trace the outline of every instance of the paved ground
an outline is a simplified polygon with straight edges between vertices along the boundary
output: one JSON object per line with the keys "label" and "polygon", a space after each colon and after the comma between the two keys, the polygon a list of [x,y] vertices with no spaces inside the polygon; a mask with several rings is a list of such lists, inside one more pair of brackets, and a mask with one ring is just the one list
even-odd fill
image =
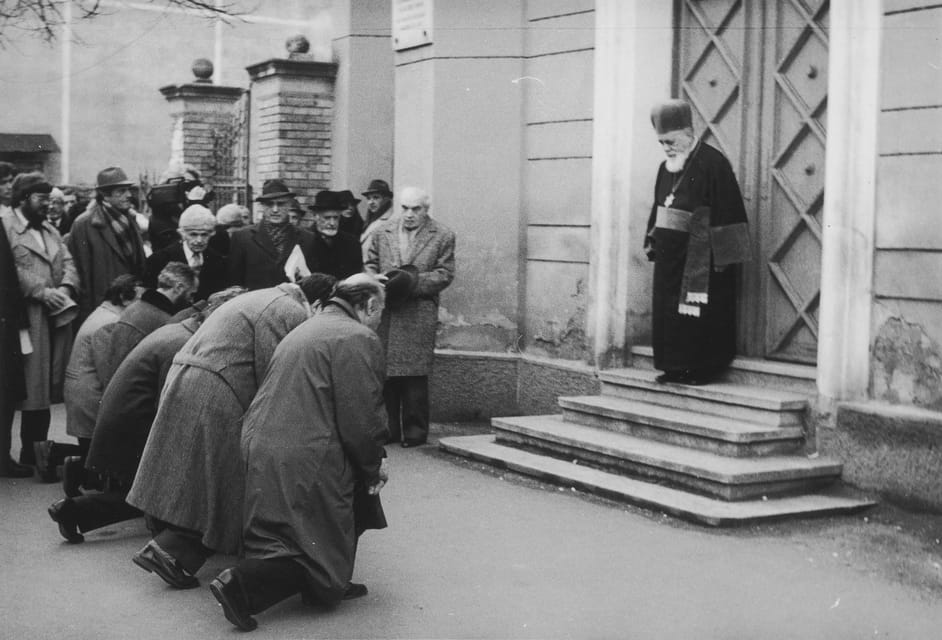
{"label": "paved ground", "polygon": [[[328,611],[309,609],[294,598],[260,616],[253,638],[481,638],[782,639],[939,638],[942,627],[942,563],[936,519],[883,507],[855,517],[812,520],[733,530],[707,529],[522,478],[451,457],[432,447],[390,450],[392,478],[383,495],[390,528],[363,536],[355,579],[368,583],[370,595]],[[64,544],[44,508],[60,495],[58,486],[0,479],[0,639],[231,638],[241,634],[227,623],[207,588],[177,592],[130,563],[130,557],[148,538],[139,521],[90,534],[83,545]],[[480,426],[435,425],[437,435],[482,431]],[[218,557],[199,574],[204,583],[232,559]],[[61,412],[56,413],[56,429],[61,435]]]}

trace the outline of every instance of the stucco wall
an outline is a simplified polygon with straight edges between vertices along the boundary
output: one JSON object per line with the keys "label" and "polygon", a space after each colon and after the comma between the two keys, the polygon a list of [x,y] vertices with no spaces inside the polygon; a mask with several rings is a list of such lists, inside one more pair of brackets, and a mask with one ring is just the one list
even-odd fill
{"label": "stucco wall", "polygon": [[492,0],[477,3],[435,2],[432,44],[395,54],[395,189],[414,184],[429,189],[432,199],[431,215],[456,231],[456,281],[441,295],[441,329],[438,347],[505,352],[515,346],[518,337],[520,174],[522,146],[521,107],[523,90],[519,79],[523,75],[521,7],[517,2]]}
{"label": "stucco wall", "polygon": [[526,39],[524,128],[526,132],[524,156],[524,220],[526,225],[524,346],[528,353],[575,360],[586,359],[589,355],[585,328],[589,270],[592,175],[593,71],[595,11],[592,0],[574,0],[567,2],[526,2]]}
{"label": "stucco wall", "polygon": [[882,90],[877,188],[876,250],[873,289],[875,300],[871,322],[871,398],[882,401],[942,409],[942,228],[938,221],[938,204],[942,199],[942,69],[942,7],[914,1],[890,0],[885,1],[882,60]]}
{"label": "stucco wall", "polygon": [[[348,188],[359,196],[372,179],[379,178],[391,182],[393,169],[394,82],[393,55],[391,41],[391,2],[358,2],[354,0],[335,0],[331,9],[333,24],[333,54],[338,70],[335,86],[335,105],[333,126],[332,189]],[[359,206],[361,214],[366,214],[366,202]]]}

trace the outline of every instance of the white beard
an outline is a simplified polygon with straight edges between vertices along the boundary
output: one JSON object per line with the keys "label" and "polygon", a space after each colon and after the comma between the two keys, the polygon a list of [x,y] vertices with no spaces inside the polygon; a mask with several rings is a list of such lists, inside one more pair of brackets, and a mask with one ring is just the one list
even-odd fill
{"label": "white beard", "polygon": [[670,173],[679,173],[683,168],[690,154],[690,150],[680,153],[673,157],[666,157],[665,162],[665,168]]}

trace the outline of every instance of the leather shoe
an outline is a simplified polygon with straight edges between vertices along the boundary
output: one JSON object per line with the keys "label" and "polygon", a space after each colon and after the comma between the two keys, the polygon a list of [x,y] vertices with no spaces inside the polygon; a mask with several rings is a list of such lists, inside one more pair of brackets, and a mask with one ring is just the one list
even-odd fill
{"label": "leather shoe", "polygon": [[60,533],[67,542],[74,544],[84,542],[84,536],[77,529],[77,524],[72,516],[74,512],[74,503],[70,497],[56,501],[46,509],[52,520],[56,522]]}
{"label": "leather shoe", "polygon": [[363,597],[368,594],[368,590],[365,584],[350,582],[346,588],[343,596],[343,600],[351,600]]}
{"label": "leather shoe", "polygon": [[85,474],[85,470],[82,464],[82,458],[78,456],[70,456],[65,458],[62,469],[62,486],[65,495],[69,497],[79,497],[83,494],[80,488],[84,480]]}
{"label": "leather shoe", "polygon": [[655,378],[655,381],[660,384],[664,384],[673,382],[678,383],[682,382],[684,378],[684,371],[670,370],[671,371],[666,371]]}
{"label": "leather shoe", "polygon": [[8,459],[2,467],[0,467],[0,477],[13,478],[23,478],[32,477],[34,472],[30,466],[20,464],[12,459]]}
{"label": "leather shoe", "polygon": [[244,631],[251,631],[257,628],[257,621],[249,614],[247,598],[239,576],[232,567],[224,570],[210,583],[209,587],[213,595],[223,608],[224,615],[232,624]]}
{"label": "leather shoe", "polygon": [[151,540],[138,552],[132,558],[133,562],[147,571],[156,574],[169,585],[178,589],[188,589],[198,587],[199,580],[187,572],[176,559],[159,546],[155,541]]}
{"label": "leather shoe", "polygon": [[426,444],[426,440],[404,440],[401,444],[401,448],[411,448],[420,446]]}
{"label": "leather shoe", "polygon": [[35,464],[40,481],[44,483],[51,483],[57,481],[56,472],[56,468],[52,460],[52,453],[54,442],[50,440],[33,442],[35,460]]}
{"label": "leather shoe", "polygon": [[[368,590],[365,584],[349,582],[345,590],[341,600],[352,600],[368,595]],[[318,600],[308,589],[301,592],[301,599],[304,604],[310,606],[318,606]]]}

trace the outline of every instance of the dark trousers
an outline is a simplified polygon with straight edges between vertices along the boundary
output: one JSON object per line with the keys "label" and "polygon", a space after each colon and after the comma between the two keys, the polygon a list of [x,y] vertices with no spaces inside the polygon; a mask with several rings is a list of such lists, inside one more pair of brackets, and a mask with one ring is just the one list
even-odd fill
{"label": "dark trousers", "polygon": [[74,505],[73,514],[74,520],[82,533],[110,525],[116,523],[134,519],[143,516],[142,511],[124,502],[128,491],[108,491],[103,493],[87,495],[71,499]]}
{"label": "dark trousers", "polygon": [[306,573],[302,565],[290,558],[275,558],[271,559],[244,559],[233,569],[238,576],[244,590],[245,601],[251,614],[259,613],[284,600],[307,589]]}
{"label": "dark trousers", "polygon": [[31,466],[35,466],[35,457],[33,443],[47,440],[51,417],[50,409],[44,409],[25,411],[21,411],[21,426],[20,430],[21,448],[19,462]]}
{"label": "dark trousers", "polygon": [[427,440],[429,428],[429,400],[427,376],[403,376],[388,378],[383,389],[383,393],[387,411],[390,442],[401,441],[412,443],[423,443]]}
{"label": "dark trousers", "polygon": [[202,544],[202,533],[180,527],[154,519],[156,526],[161,530],[154,536],[154,540],[162,549],[175,558],[186,571],[193,575],[201,568],[208,558],[215,552]]}

